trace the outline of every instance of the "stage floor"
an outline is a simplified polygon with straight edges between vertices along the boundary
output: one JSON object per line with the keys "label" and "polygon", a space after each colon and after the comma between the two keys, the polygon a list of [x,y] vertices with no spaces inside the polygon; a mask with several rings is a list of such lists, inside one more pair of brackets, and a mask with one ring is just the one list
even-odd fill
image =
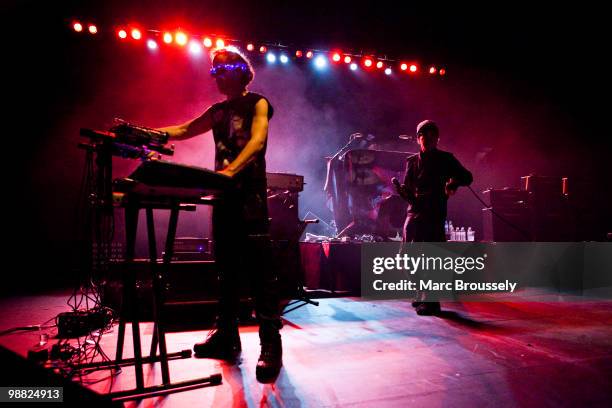
{"label": "stage floor", "polygon": [[[321,299],[320,307],[307,306],[287,315],[282,333],[284,345],[284,367],[275,385],[262,385],[256,382],[254,368],[260,351],[256,327],[241,327],[243,350],[241,363],[233,366],[210,360],[192,358],[170,362],[171,380],[188,380],[218,372],[223,375],[223,384],[145,400],[139,406],[176,406],[221,407],[225,406],[324,407],[348,406],[379,407],[523,407],[610,406],[612,402],[612,302],[548,303],[443,303],[444,314],[439,317],[418,317],[407,301],[366,301],[356,298]],[[17,297],[0,300],[0,332],[14,327],[41,323],[67,308],[65,302],[69,294],[60,292],[43,296]],[[39,340],[37,331],[0,335],[0,344],[23,355]],[[89,387],[99,392],[114,391],[134,387],[133,369],[125,368],[114,380],[104,380]],[[168,349],[175,352],[190,347],[206,335],[205,331],[168,333]],[[116,329],[102,338],[103,350],[114,356]],[[145,365],[146,384],[160,383],[161,375],[158,365],[151,369]],[[147,351],[151,338],[152,324],[143,324],[143,349]],[[109,371],[99,371],[91,379],[107,377]],[[131,346],[129,325],[125,342]],[[125,406],[136,406],[136,402],[127,402]]]}

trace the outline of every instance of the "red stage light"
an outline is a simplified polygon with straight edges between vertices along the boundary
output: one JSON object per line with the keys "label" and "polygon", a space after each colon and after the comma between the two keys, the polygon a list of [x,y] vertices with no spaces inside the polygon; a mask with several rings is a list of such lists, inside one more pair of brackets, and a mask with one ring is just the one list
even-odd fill
{"label": "red stage light", "polygon": [[166,31],[163,35],[163,39],[164,43],[168,44],[172,43],[173,39],[173,37],[171,33],[167,32]]}
{"label": "red stage light", "polygon": [[208,48],[212,47],[212,40],[210,38],[206,37],[207,38],[204,38],[203,42],[204,46]]}
{"label": "red stage light", "polygon": [[437,69],[433,66],[429,68],[429,73],[431,74],[435,74],[437,71]]}
{"label": "red stage light", "polygon": [[248,51],[253,51],[254,49],[254,45],[250,43],[246,45],[248,46],[246,47]]}
{"label": "red stage light", "polygon": [[446,74],[446,70],[444,69],[440,69],[439,71],[439,75],[444,76]]}
{"label": "red stage light", "polygon": [[368,58],[367,57],[364,61],[364,65],[369,68],[370,67],[371,67],[373,63],[372,59]]}
{"label": "red stage light", "polygon": [[223,39],[217,39],[215,43],[217,49],[218,48],[223,48],[225,47],[225,43]]}
{"label": "red stage light", "polygon": [[142,34],[141,34],[140,30],[136,29],[132,29],[131,32],[131,37],[135,40],[140,40],[142,38]]}
{"label": "red stage light", "polygon": [[415,64],[411,64],[409,68],[410,72],[414,72],[413,73],[417,71],[418,68],[417,67]]}
{"label": "red stage light", "polygon": [[332,60],[335,62],[339,62],[341,59],[341,57],[339,53],[334,53],[332,57]]}
{"label": "red stage light", "polygon": [[119,30],[118,33],[119,38],[123,39],[127,38],[127,33],[126,31],[122,29],[123,30]]}
{"label": "red stage light", "polygon": [[178,45],[183,46],[187,44],[188,39],[186,34],[180,31],[175,34],[175,40]]}
{"label": "red stage light", "polygon": [[378,61],[376,65],[377,68],[380,69],[382,68],[384,64],[383,63],[382,61]]}
{"label": "red stage light", "polygon": [[262,45],[259,49],[260,53],[265,53],[267,51],[267,47]]}
{"label": "red stage light", "polygon": [[97,32],[97,27],[95,25],[91,24],[88,27],[88,31],[92,34],[96,34]]}
{"label": "red stage light", "polygon": [[82,24],[77,22],[76,21],[73,25],[73,28],[75,32],[82,32],[83,28]]}
{"label": "red stage light", "polygon": [[295,55],[297,58],[301,58],[303,56],[303,52],[301,50],[297,50],[295,53]]}
{"label": "red stage light", "polygon": [[349,64],[352,60],[350,56],[345,56],[344,61],[347,64]]}
{"label": "red stage light", "polygon": [[402,71],[406,71],[408,69],[408,65],[406,63],[402,63],[400,66],[400,68]]}
{"label": "red stage light", "polygon": [[306,57],[310,59],[311,58],[312,58],[314,54],[313,53],[312,51],[308,51],[306,54]]}

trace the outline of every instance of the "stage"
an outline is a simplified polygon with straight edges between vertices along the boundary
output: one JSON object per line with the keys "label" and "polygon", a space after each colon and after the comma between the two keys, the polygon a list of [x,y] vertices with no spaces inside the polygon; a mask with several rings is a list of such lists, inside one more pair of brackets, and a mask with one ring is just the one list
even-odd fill
{"label": "stage", "polygon": [[[284,346],[284,367],[274,385],[261,385],[255,379],[255,366],[259,352],[259,342],[256,326],[244,326],[240,329],[243,348],[241,364],[232,366],[213,360],[191,358],[169,362],[172,381],[186,380],[219,372],[223,377],[223,384],[145,400],[139,406],[237,406],[297,407],[302,406],[393,406],[440,407],[609,406],[612,396],[612,302],[535,302],[445,303],[440,317],[418,317],[407,301],[365,301],[359,298],[323,298],[319,307],[307,306],[286,315],[282,332]],[[41,323],[70,308],[65,305],[70,292],[59,291],[52,294],[0,299],[0,330]],[[39,332],[31,331],[1,335],[0,345],[25,356],[29,348],[39,341]],[[101,393],[134,387],[133,368],[126,368],[112,380],[108,379],[87,386]],[[169,332],[167,339],[169,352],[187,349],[206,335],[207,331]],[[117,334],[116,327],[101,342],[104,352],[113,356]],[[152,370],[145,364],[145,381],[147,385],[162,382],[158,364]],[[153,326],[146,322],[142,326],[144,350],[148,350]],[[108,377],[109,371],[100,371],[87,377],[90,382]],[[127,326],[127,357],[131,356],[131,329]],[[49,329],[51,344],[56,329]],[[126,406],[139,405],[131,400]]]}

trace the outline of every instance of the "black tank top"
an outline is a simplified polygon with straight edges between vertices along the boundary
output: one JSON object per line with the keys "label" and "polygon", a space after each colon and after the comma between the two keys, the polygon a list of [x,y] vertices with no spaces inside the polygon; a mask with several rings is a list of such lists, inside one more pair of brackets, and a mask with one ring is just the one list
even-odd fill
{"label": "black tank top", "polygon": [[[268,101],[268,120],[273,116],[273,108],[265,96],[250,92],[245,95],[218,103],[212,106],[213,130],[215,145],[215,170],[221,170],[231,163],[243,149],[251,138],[251,127],[255,111],[255,104],[262,99]],[[241,188],[265,188],[266,182],[266,167],[265,156],[267,143],[254,160],[235,177]]]}

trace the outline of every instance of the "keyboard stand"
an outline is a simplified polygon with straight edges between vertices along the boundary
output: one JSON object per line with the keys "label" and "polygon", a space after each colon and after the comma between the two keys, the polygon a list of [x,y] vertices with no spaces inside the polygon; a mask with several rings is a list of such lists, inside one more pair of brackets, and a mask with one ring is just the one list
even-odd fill
{"label": "keyboard stand", "polygon": [[[220,373],[196,379],[171,383],[168,360],[190,358],[192,353],[190,349],[172,353],[167,353],[165,324],[162,314],[164,303],[162,278],[167,273],[172,259],[179,213],[181,211],[195,211],[195,204],[170,203],[166,201],[162,204],[147,200],[141,200],[136,197],[130,197],[124,201],[126,232],[126,248],[125,261],[128,266],[134,261],[139,209],[146,210],[146,216],[150,269],[152,275],[153,293],[153,318],[154,326],[152,342],[149,357],[142,357],[142,351],[138,312],[138,303],[136,289],[136,276],[134,268],[126,268],[123,274],[123,293],[119,319],[116,355],[115,360],[83,365],[80,367],[115,368],[134,365],[136,387],[130,390],[114,392],[108,394],[114,401],[122,401],[149,398],[202,387],[220,385],[223,381]],[[170,209],[170,216],[165,245],[165,250],[161,266],[157,260],[157,250],[153,214],[154,209]],[[143,364],[161,363],[162,384],[149,386],[144,385]],[[127,322],[131,323],[134,357],[126,359],[123,355],[125,329]]]}

